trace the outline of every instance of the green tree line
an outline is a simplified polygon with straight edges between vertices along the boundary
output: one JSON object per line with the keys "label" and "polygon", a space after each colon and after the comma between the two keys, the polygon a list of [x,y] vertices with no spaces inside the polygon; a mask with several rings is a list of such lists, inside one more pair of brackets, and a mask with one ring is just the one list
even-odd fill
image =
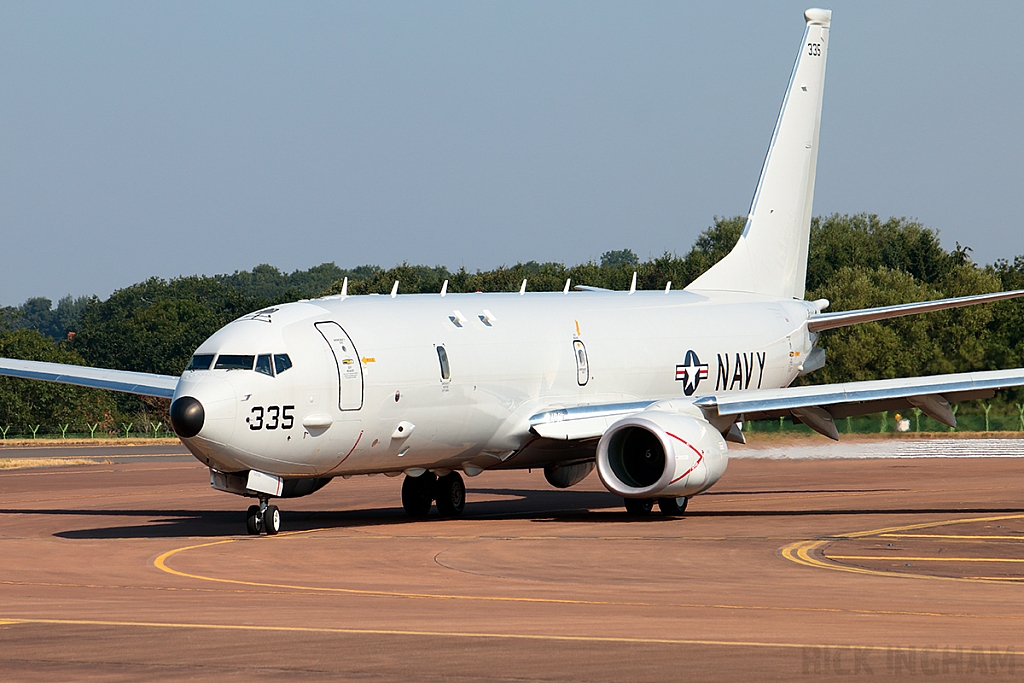
{"label": "green tree line", "polygon": [[[340,292],[344,278],[349,278],[349,294],[388,293],[397,279],[402,294],[438,292],[446,279],[450,292],[517,291],[525,278],[530,291],[559,291],[570,278],[572,283],[620,290],[628,288],[635,270],[640,289],[682,288],[730,251],[742,232],[744,217],[716,218],[685,254],[667,253],[642,261],[629,249],[606,252],[600,260],[571,265],[530,261],[481,272],[405,263],[389,269],[368,265],[346,270],[330,263],[287,274],[267,264],[228,275],[153,278],[116,291],[104,301],[96,297],[62,298],[55,307],[47,298],[31,298],[22,305],[0,309],[0,356],[176,375],[182,371],[194,349],[208,336],[235,318],[268,305]],[[974,264],[967,246],[944,250],[934,229],[904,218],[880,219],[876,214],[817,216],[812,222],[807,275],[807,299],[829,298],[833,311],[1024,288],[1024,256],[987,265]],[[819,343],[829,358],[825,368],[798,380],[803,383],[820,383],[1024,366],[1024,303],[1016,300],[864,324],[823,333]],[[102,424],[101,430],[116,431],[127,422],[166,421],[166,401],[0,377],[0,424]],[[997,400],[1003,405],[1020,401],[1017,392],[1003,392]]]}

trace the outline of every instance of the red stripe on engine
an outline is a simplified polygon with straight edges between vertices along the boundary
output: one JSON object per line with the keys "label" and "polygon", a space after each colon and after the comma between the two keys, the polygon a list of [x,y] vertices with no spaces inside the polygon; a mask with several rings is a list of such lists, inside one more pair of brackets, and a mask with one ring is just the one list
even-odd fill
{"label": "red stripe on engine", "polygon": [[670,482],[670,485],[675,483],[682,479],[692,472],[696,467],[700,465],[703,459],[703,454],[693,446],[678,436],[670,432],[665,432],[670,436],[688,447],[697,454],[698,458],[694,465],[680,476]]}

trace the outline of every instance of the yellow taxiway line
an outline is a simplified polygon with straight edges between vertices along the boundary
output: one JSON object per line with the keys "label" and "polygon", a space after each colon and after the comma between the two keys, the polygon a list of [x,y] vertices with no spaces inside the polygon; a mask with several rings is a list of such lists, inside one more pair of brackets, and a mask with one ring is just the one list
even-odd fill
{"label": "yellow taxiway line", "polygon": [[1008,558],[978,558],[956,557],[925,557],[895,556],[891,557],[883,556],[859,555],[825,555],[826,559],[835,560],[881,560],[911,562],[981,562],[1024,563],[1024,559]]}
{"label": "yellow taxiway line", "polygon": [[[987,517],[963,518],[930,522],[851,533],[831,538],[802,540],[787,545],[780,549],[780,554],[784,558],[800,565],[843,572],[894,578],[906,578],[983,583],[1018,583],[1022,579],[1017,577],[963,577],[941,576],[903,572],[883,571],[843,565],[827,561],[842,559],[924,561],[956,561],[958,558],[911,558],[864,556],[827,556],[819,549],[835,541],[874,537],[887,537],[905,532],[952,525],[1002,521],[1016,519],[1024,519],[1024,514],[1013,514]],[[1022,560],[996,560],[996,558],[976,558],[968,561],[997,561],[1020,562]],[[1000,537],[1000,539],[1017,540],[1014,536]],[[821,557],[815,555],[816,550]]]}
{"label": "yellow taxiway line", "polygon": [[[480,595],[425,593],[350,588],[331,586],[314,586],[250,581],[197,574],[178,570],[168,565],[168,560],[176,555],[189,551],[235,543],[240,539],[225,539],[216,541],[175,548],[158,556],[153,563],[157,569],[176,576],[199,581],[262,589],[277,592],[291,592],[395,598],[460,601],[547,604],[595,606],[764,611],[922,617],[933,618],[962,618],[1023,620],[1024,614],[981,615],[965,613],[909,611],[904,610],[848,609],[821,607],[687,603],[662,603],[635,601],[611,601],[519,596]],[[283,533],[270,539],[279,540],[304,536],[331,529],[315,529]],[[825,565],[830,569],[839,565]]]}
{"label": "yellow taxiway line", "polygon": [[888,533],[879,535],[884,538],[907,538],[930,539],[955,540],[990,540],[1015,541],[1024,541],[1024,536],[986,535],[967,535],[945,534],[908,534]]}
{"label": "yellow taxiway line", "polygon": [[[780,642],[744,640],[627,637],[549,634],[450,631],[297,626],[134,621],[87,619],[55,619],[4,617],[0,620],[2,626],[31,625],[78,626],[241,631],[351,635],[401,636],[469,639],[547,641],[581,643],[642,644],[689,646],[707,646],[742,647],[773,649],[794,649],[825,648],[841,650],[885,651],[911,651],[943,654],[949,652],[948,648],[934,647]],[[1004,650],[998,649],[971,649],[972,654],[1024,657],[1024,651],[1018,652],[1010,648]]]}

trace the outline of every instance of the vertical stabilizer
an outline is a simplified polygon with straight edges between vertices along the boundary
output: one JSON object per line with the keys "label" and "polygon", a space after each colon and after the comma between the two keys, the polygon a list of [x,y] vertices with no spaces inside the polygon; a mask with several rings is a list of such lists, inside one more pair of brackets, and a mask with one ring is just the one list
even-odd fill
{"label": "vertical stabilizer", "polygon": [[810,9],[805,12],[806,28],[793,72],[755,192],[742,236],[729,254],[685,288],[696,291],[739,291],[778,297],[803,299],[804,294],[808,245],[814,186],[824,79],[831,14],[830,10]]}

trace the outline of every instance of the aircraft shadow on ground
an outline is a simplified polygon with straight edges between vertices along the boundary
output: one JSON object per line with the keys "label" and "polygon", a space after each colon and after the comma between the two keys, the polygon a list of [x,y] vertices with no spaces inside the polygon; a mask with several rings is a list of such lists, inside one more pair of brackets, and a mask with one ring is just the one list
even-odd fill
{"label": "aircraft shadow on ground", "polygon": [[[954,504],[917,508],[863,507],[843,509],[757,509],[701,510],[699,498],[693,502],[683,517],[669,518],[656,512],[644,517],[632,517],[625,512],[620,498],[607,492],[593,491],[482,488],[470,490],[463,520],[524,520],[537,523],[564,522],[597,523],[684,523],[687,518],[783,517],[966,514],[1011,514],[1024,512],[1024,507],[964,507]],[[197,537],[220,538],[241,536],[244,529],[244,506],[226,510],[137,509],[133,510],[25,509],[0,509],[0,515],[33,515],[147,519],[144,523],[56,532],[55,536],[68,539],[93,539]],[[329,511],[289,508],[289,499],[281,502],[284,531],[302,531],[321,528],[350,528],[430,522],[442,524],[446,521],[434,511],[426,520],[411,520],[400,507]],[[762,494],[823,493],[828,491],[761,491]],[[473,496],[502,496],[500,500],[473,501]]]}

